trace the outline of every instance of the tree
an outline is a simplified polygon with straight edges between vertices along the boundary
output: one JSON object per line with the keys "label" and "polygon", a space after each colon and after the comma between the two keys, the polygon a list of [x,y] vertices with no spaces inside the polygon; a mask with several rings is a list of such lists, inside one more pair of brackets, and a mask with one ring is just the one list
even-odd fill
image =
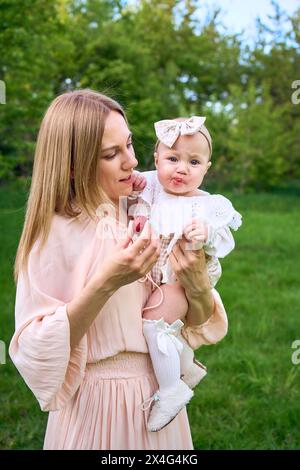
{"label": "tree", "polygon": [[45,0],[14,0],[6,1],[0,0],[1,13],[0,34],[0,78],[6,83],[7,99],[6,105],[1,105],[0,112],[0,172],[0,178],[7,177],[12,174],[21,174],[30,170],[34,151],[34,144],[40,120],[47,105],[55,95],[57,88],[57,81],[60,75],[58,71],[62,63],[67,70],[69,59],[72,55],[72,45],[64,34],[65,20],[62,14],[67,4],[64,0],[49,2]]}
{"label": "tree", "polygon": [[228,155],[227,159],[231,173],[231,182],[241,190],[250,187],[257,189],[270,188],[281,183],[286,170],[286,158],[288,153],[287,138],[287,133],[284,127],[285,106],[275,107],[268,86],[263,83],[261,89],[257,89],[253,82],[249,82],[246,92],[241,91],[238,87],[232,87],[229,101],[233,104],[231,124],[228,133]]}

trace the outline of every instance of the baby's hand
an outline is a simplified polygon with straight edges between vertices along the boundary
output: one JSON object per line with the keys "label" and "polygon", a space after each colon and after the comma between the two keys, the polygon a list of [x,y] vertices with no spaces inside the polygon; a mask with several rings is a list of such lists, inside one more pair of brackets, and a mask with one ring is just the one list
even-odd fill
{"label": "baby's hand", "polygon": [[146,179],[141,173],[137,172],[133,172],[132,177],[133,187],[133,191],[141,191],[145,188],[147,184],[147,180]]}
{"label": "baby's hand", "polygon": [[204,223],[199,219],[192,219],[192,222],[186,226],[184,230],[184,234],[187,239],[188,240],[194,242],[200,242],[204,244],[207,240],[208,236],[208,228],[206,224]]}

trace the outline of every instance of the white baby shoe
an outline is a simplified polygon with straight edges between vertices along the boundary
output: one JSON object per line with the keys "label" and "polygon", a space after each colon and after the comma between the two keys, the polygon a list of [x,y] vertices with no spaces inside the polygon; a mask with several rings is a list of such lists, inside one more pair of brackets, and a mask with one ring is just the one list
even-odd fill
{"label": "white baby shoe", "polygon": [[153,397],[154,404],[151,410],[148,421],[147,426],[148,431],[155,432],[162,429],[170,423],[190,400],[193,397],[194,393],[182,380],[178,380],[176,386],[171,389],[162,392],[158,391]]}
{"label": "white baby shoe", "polygon": [[182,349],[180,357],[181,369],[181,379],[192,389],[206,376],[207,370],[205,366],[195,358],[193,349],[189,345],[185,339],[180,332],[176,335],[182,345]]}
{"label": "white baby shoe", "polygon": [[192,363],[188,369],[181,375],[181,379],[192,389],[196,387],[201,380],[207,375],[207,370],[205,366],[194,357]]}

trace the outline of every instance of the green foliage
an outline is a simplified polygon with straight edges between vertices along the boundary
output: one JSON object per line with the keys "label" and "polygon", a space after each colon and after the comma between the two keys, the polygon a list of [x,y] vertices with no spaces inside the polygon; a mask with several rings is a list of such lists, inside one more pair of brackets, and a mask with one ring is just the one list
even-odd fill
{"label": "green foliage", "polygon": [[280,184],[285,173],[286,158],[288,154],[287,137],[284,127],[284,106],[275,107],[268,90],[263,88],[259,93],[251,81],[245,93],[237,87],[232,87],[229,99],[233,106],[231,125],[228,130],[228,157],[232,181],[237,188],[244,189],[250,186],[256,189],[267,188]]}
{"label": "green foliage", "polygon": [[291,104],[292,82],[300,78],[299,10],[289,17],[273,2],[274,13],[267,26],[258,20],[256,43],[251,46],[244,44],[242,35],[233,35],[221,28],[218,10],[211,10],[209,16],[203,19],[203,5],[193,0],[158,0],[129,2],[125,0],[57,0],[50,2],[43,0],[0,0],[1,13],[0,32],[0,79],[5,81],[7,90],[7,105],[0,105],[0,180],[30,174],[37,132],[43,113],[52,99],[59,93],[81,87],[93,88],[108,94],[120,101],[125,107],[135,139],[135,146],[141,167],[151,167],[153,163],[153,146],[155,141],[153,123],[157,120],[171,117],[205,113],[214,141],[213,169],[208,177],[208,181],[216,181],[222,186],[233,185],[241,190],[272,187],[280,183],[286,185],[300,177],[300,105]]}
{"label": "green foliage", "polygon": [[59,88],[60,68],[63,64],[67,70],[68,58],[72,46],[65,34],[65,29],[58,7],[64,4],[64,0],[49,2],[45,0],[19,0],[5,1],[1,0],[0,5],[1,11],[0,34],[0,78],[5,82],[7,95],[6,104],[0,107],[0,151],[7,161],[1,167],[1,177],[8,176],[12,167],[17,175],[30,172],[32,162],[37,131],[44,111],[48,104],[54,97]]}
{"label": "green foliage", "polygon": [[266,26],[260,22],[258,28],[259,34],[256,46],[249,54],[248,78],[255,83],[257,88],[267,85],[269,92],[269,99],[272,100],[272,107],[279,120],[278,127],[280,127],[285,137],[286,148],[284,156],[285,160],[285,168],[284,177],[288,182],[291,178],[300,178],[300,154],[299,150],[300,142],[300,105],[292,104],[291,97],[293,91],[292,87],[292,83],[300,78],[300,37],[299,30],[300,8],[290,18],[273,1],[274,11],[270,26]]}

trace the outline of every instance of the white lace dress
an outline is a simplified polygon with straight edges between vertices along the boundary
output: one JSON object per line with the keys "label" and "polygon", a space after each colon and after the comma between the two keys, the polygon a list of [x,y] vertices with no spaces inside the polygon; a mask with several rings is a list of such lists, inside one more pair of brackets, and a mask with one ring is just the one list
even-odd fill
{"label": "white lace dress", "polygon": [[242,216],[234,208],[230,200],[220,194],[212,195],[204,191],[199,192],[199,196],[188,197],[172,195],[166,192],[157,177],[157,170],[142,172],[147,181],[147,187],[142,191],[133,193],[130,198],[137,198],[137,203],[130,207],[129,213],[135,217],[139,215],[147,216],[154,230],[161,239],[161,250],[160,257],[152,271],[152,277],[158,283],[172,283],[176,281],[176,277],[172,269],[168,256],[176,242],[182,237],[184,229],[193,219],[200,219],[208,226],[208,239],[204,245],[207,261],[207,267],[211,285],[215,286],[221,275],[221,266],[218,258],[223,258],[234,249],[235,243],[230,229],[237,230],[242,222]]}

